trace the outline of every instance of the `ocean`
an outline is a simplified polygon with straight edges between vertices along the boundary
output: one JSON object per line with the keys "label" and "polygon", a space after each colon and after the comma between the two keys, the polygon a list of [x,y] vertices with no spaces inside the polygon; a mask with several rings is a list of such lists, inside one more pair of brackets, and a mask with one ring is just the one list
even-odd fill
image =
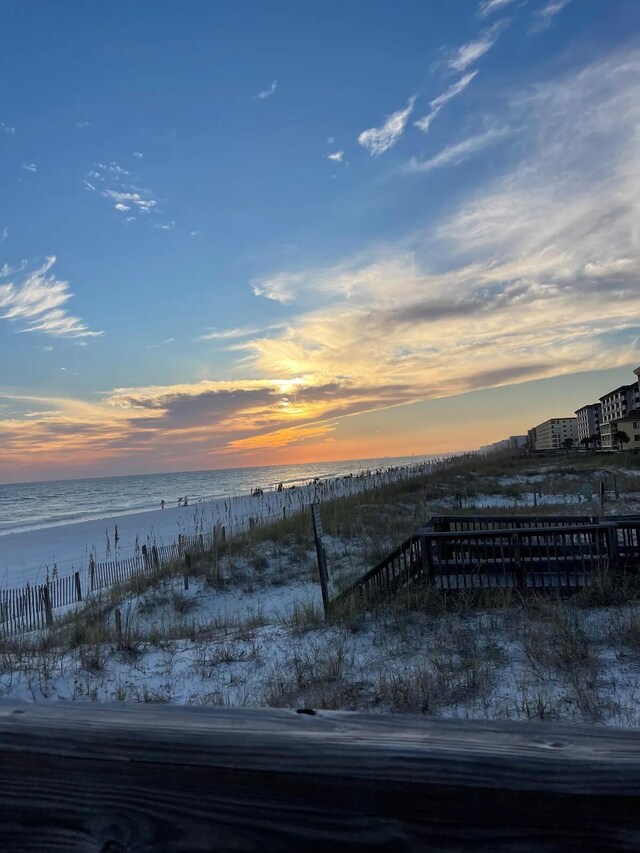
{"label": "ocean", "polygon": [[274,490],[280,482],[286,487],[303,484],[317,477],[322,480],[393,466],[407,465],[434,457],[426,456],[381,458],[323,463],[311,463],[175,473],[136,475],[0,485],[0,535],[70,524],[78,522],[139,513],[160,508],[161,499],[170,507],[178,506],[178,498],[187,497],[190,505],[206,500],[249,494],[253,489]]}

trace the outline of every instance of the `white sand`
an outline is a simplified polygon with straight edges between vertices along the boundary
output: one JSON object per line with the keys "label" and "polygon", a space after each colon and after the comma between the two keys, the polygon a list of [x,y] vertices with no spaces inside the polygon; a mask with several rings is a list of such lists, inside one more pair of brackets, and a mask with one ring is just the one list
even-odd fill
{"label": "white sand", "polygon": [[[133,555],[137,538],[140,545],[149,541],[159,545],[174,543],[180,533],[188,535],[210,530],[216,525],[225,525],[228,536],[248,526],[250,516],[260,523],[266,523],[298,512],[315,500],[331,499],[372,489],[379,485],[408,477],[431,468],[432,462],[419,465],[394,469],[377,474],[338,478],[282,491],[266,492],[260,497],[242,496],[199,503],[180,508],[175,507],[9,534],[0,536],[0,587],[21,587],[27,582],[42,581],[56,566],[58,574],[64,575],[87,568],[90,551],[94,550],[97,562],[115,558],[115,526],[119,529],[118,556],[125,558]],[[110,555],[106,550],[109,541]]]}

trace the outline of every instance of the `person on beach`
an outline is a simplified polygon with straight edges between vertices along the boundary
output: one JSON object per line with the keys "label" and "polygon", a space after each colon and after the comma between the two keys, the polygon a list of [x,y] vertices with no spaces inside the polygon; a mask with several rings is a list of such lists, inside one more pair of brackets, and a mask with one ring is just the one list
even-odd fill
{"label": "person on beach", "polygon": [[182,505],[183,498],[181,497],[179,497],[178,500],[178,507],[181,507]]}
{"label": "person on beach", "polygon": [[161,499],[161,509],[164,510],[165,506],[165,500],[163,499]]}
{"label": "person on beach", "polygon": [[188,499],[186,495],[183,500],[183,503],[185,507],[188,506]]}

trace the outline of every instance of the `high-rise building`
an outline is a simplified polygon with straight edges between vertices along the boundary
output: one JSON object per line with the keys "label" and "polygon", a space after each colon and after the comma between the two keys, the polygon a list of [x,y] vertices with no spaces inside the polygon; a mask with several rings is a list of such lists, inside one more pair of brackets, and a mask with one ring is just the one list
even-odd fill
{"label": "high-rise building", "polygon": [[577,445],[578,439],[577,420],[574,416],[573,418],[558,418],[550,419],[540,424],[535,427],[535,450],[545,450],[560,449],[566,446],[568,440],[570,439],[572,445]]}
{"label": "high-rise building", "polygon": [[600,402],[593,404],[588,404],[582,407],[575,412],[577,420],[578,440],[580,443],[585,439],[597,438],[599,441],[600,431],[600,425],[602,418],[602,406]]}

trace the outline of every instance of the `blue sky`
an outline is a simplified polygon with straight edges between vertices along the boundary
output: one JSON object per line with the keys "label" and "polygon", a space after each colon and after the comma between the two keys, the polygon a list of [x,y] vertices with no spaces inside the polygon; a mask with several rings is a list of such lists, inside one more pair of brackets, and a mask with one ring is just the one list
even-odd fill
{"label": "blue sky", "polygon": [[[637,234],[640,4],[632,0],[406,0],[370,2],[108,2],[77,0],[63,3],[0,1],[4,37],[0,65],[0,365],[0,480],[161,470],[456,449],[521,431],[549,414],[558,381],[568,413],[583,402],[584,371],[592,371],[593,399],[608,389],[597,382],[627,380],[638,356]],[[417,425],[427,419],[439,429],[421,433]]]}

